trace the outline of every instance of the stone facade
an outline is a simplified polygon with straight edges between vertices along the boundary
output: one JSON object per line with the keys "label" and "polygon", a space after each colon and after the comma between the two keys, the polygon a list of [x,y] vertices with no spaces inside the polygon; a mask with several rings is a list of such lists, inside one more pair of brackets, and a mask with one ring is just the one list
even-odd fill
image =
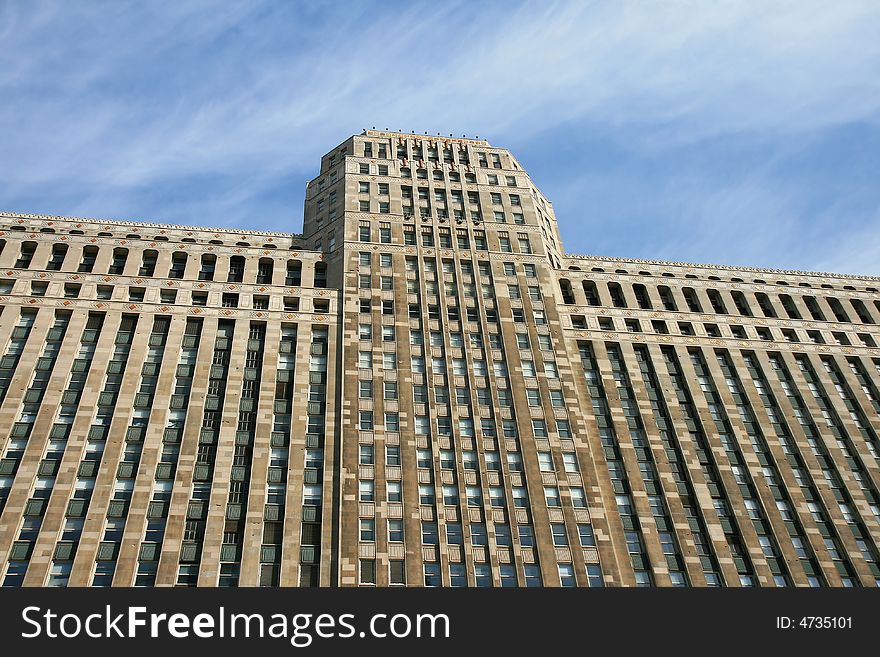
{"label": "stone facade", "polygon": [[350,138],[322,158],[320,175],[308,184],[302,235],[2,213],[0,225],[0,572],[3,585],[407,586],[874,586],[879,582],[880,280],[871,277],[566,255],[551,205],[511,154],[484,141],[368,131]]}

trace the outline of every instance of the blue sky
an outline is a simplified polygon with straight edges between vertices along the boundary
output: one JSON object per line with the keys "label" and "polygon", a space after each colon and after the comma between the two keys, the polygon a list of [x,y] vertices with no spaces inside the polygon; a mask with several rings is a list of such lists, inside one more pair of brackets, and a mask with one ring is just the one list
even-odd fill
{"label": "blue sky", "polygon": [[321,154],[364,127],[485,137],[494,145],[510,148],[554,204],[567,250],[574,253],[847,272],[880,275],[880,3],[875,1],[717,2],[346,2],[0,2],[0,210],[291,231],[301,230],[304,183],[315,175]]}

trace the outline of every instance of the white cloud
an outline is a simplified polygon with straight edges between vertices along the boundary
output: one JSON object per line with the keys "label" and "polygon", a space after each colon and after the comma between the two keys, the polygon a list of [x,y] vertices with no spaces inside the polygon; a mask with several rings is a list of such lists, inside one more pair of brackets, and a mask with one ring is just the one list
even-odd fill
{"label": "white cloud", "polygon": [[639,127],[640,140],[630,146],[651,155],[691,141],[745,133],[804,133],[854,121],[877,122],[880,105],[880,5],[874,2],[803,2],[615,2],[445,3],[441,5],[309,5],[241,3],[181,3],[177,5],[103,4],[5,5],[0,11],[0,89],[10,101],[0,108],[0,128],[7,156],[0,164],[2,205],[58,188],[83,190],[78,207],[87,213],[92,200],[125,199],[128,193],[201,175],[239,179],[234,192],[221,191],[202,213],[207,223],[220,221],[209,213],[246,217],[248,206],[268,187],[297,171],[315,171],[319,155],[363,126],[480,134],[501,145],[525,144],[561,123],[623,133]]}

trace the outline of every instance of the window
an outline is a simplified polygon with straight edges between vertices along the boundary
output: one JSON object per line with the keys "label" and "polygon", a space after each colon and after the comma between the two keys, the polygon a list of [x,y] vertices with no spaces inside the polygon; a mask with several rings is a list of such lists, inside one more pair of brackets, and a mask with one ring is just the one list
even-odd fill
{"label": "window", "polygon": [[424,581],[426,587],[439,587],[441,584],[440,565],[437,563],[424,563]]}
{"label": "window", "polygon": [[404,525],[403,520],[397,519],[388,519],[388,538],[389,542],[404,542]]}
{"label": "window", "polygon": [[371,518],[369,519],[362,518],[359,522],[360,530],[360,541],[365,542],[375,542],[375,520]]}
{"label": "window", "polygon": [[[82,258],[77,270],[79,272],[92,272],[98,253],[98,247],[94,246],[85,246],[83,249]],[[32,243],[26,242],[22,244],[22,258],[25,258],[25,246]],[[155,254],[155,251],[148,251],[144,253],[145,262],[149,253]],[[28,267],[30,260],[28,257],[28,263],[23,267]],[[124,259],[123,257],[120,264],[124,265]],[[114,259],[115,264],[121,261]],[[30,256],[32,257],[33,253],[31,250]],[[153,275],[151,273],[143,275]],[[120,271],[121,274],[121,266]]]}
{"label": "window", "polygon": [[523,472],[523,467],[522,457],[520,454],[513,452],[508,452],[507,457],[508,467],[511,472]]}
{"label": "window", "polygon": [[596,545],[595,538],[592,525],[588,524],[579,524],[578,527],[579,539],[581,547],[595,547]]}
{"label": "window", "polygon": [[562,587],[576,587],[576,582],[573,564],[558,564],[560,583]]}
{"label": "window", "polygon": [[359,463],[363,465],[372,465],[374,462],[374,448],[372,444],[360,444],[359,447]]}
{"label": "window", "polygon": [[[95,570],[92,582],[92,586],[100,587],[111,585],[116,564],[116,561],[100,561],[96,563]],[[197,570],[198,566],[193,567],[180,565],[180,575],[178,579],[178,584],[195,585],[198,571]],[[184,578],[184,568],[196,568],[188,573],[188,577]]]}
{"label": "window", "polygon": [[525,579],[527,587],[542,587],[542,582],[540,568],[538,565],[528,564],[524,566]]}
{"label": "window", "polygon": [[547,423],[543,420],[537,419],[532,421],[532,432],[535,436],[535,438],[547,438]]}
{"label": "window", "polygon": [[372,398],[373,394],[373,384],[372,380],[359,380],[359,398]]}
{"label": "window", "polygon": [[538,457],[539,467],[542,472],[553,472],[554,470],[552,455],[550,452],[538,452]]}
{"label": "window", "polygon": [[551,523],[551,529],[553,540],[553,545],[556,547],[568,547],[569,543],[565,526],[563,523]]}
{"label": "window", "polygon": [[587,564],[586,568],[589,587],[604,587],[604,581],[600,565],[596,564]]}
{"label": "window", "polygon": [[359,485],[359,500],[362,502],[374,502],[374,484],[373,480],[360,480]]}
{"label": "window", "polygon": [[[69,247],[65,244],[54,244],[52,250],[52,255],[46,267],[47,270],[60,270]],[[0,245],[0,251],[2,251],[2,245]]]}
{"label": "window", "polygon": [[499,508],[505,507],[505,496],[503,487],[497,486],[493,486],[489,488],[490,504],[492,507]]}
{"label": "window", "polygon": [[375,559],[360,559],[360,583],[365,584],[376,584],[376,576]]}
{"label": "window", "polygon": [[439,541],[438,528],[436,522],[422,522],[421,528],[422,544],[425,545],[438,545]]}
{"label": "window", "polygon": [[475,579],[476,587],[481,587],[488,588],[492,586],[491,566],[487,564],[474,564]]}
{"label": "window", "polygon": [[124,270],[126,261],[128,256],[128,249],[122,248],[115,248],[113,251],[113,259],[108,271],[109,274],[122,274]]}
{"label": "window", "polygon": [[443,501],[444,505],[451,506],[457,506],[459,503],[459,492],[457,487],[453,485],[444,485],[442,487]]}
{"label": "window", "polygon": [[386,483],[387,499],[388,502],[402,502],[402,483],[398,480],[391,480]]}
{"label": "window", "polygon": [[471,542],[473,546],[488,546],[488,539],[486,527],[484,523],[471,523],[470,527],[471,537]]}

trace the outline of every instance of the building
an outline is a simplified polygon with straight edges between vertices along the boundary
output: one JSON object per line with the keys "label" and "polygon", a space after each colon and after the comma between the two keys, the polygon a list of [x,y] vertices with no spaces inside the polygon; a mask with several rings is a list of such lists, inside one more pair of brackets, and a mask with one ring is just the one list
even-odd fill
{"label": "building", "polygon": [[308,184],[302,235],[3,213],[0,217],[0,574],[4,586],[287,586],[428,585],[461,586],[875,586],[879,583],[880,278],[566,255],[551,206],[510,152],[480,141],[365,130],[323,156],[319,175]]}

